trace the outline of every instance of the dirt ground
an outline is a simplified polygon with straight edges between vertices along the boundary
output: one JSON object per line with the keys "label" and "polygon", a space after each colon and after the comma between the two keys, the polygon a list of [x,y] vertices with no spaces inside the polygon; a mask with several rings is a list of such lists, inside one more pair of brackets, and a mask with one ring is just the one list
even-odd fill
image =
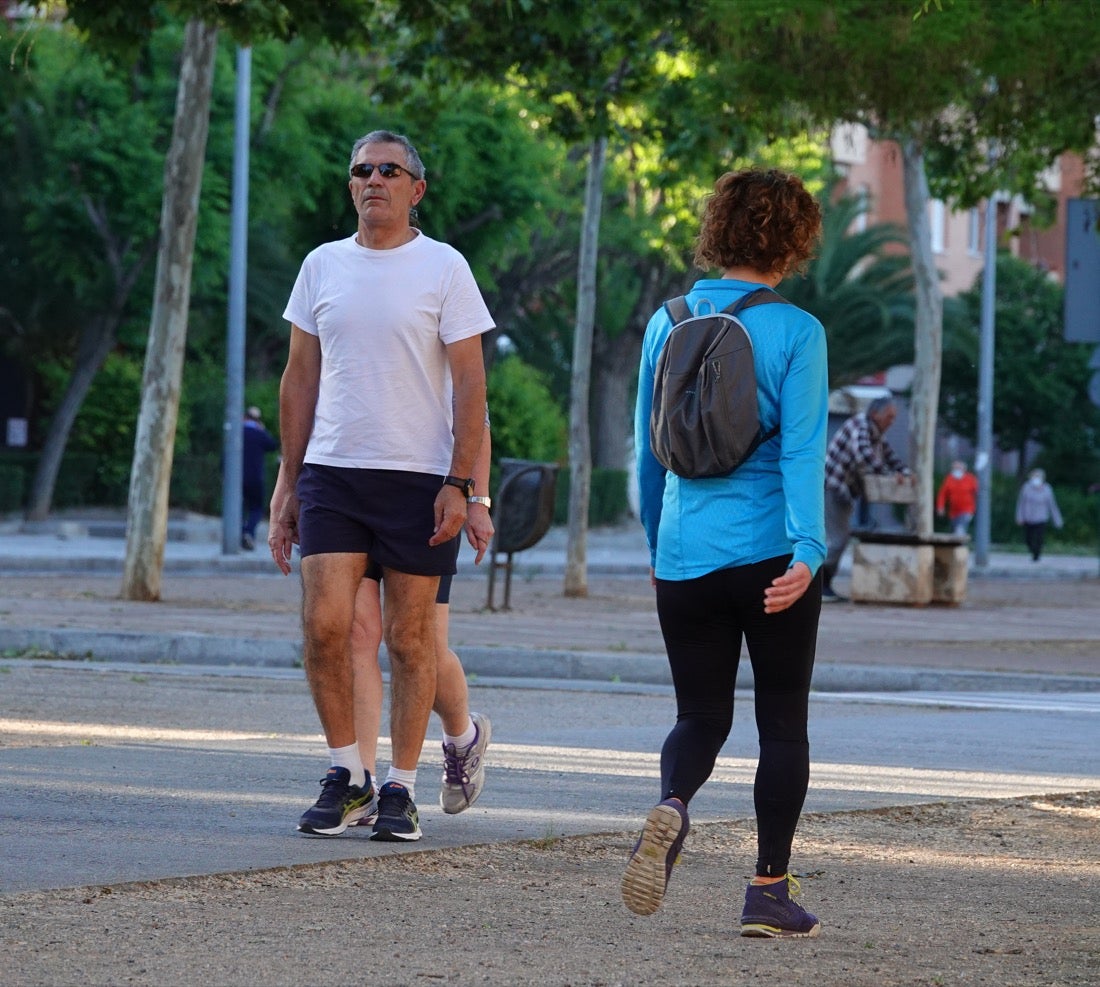
{"label": "dirt ground", "polygon": [[200,985],[405,984],[688,985],[774,983],[800,987],[865,987],[987,985],[1022,987],[1095,987],[1100,978],[1100,791],[1005,800],[980,800],[805,816],[796,839],[794,869],[802,875],[802,902],[824,922],[820,939],[779,942],[739,938],[736,925],[755,847],[751,820],[716,823],[694,828],[661,910],[648,919],[631,915],[619,901],[618,884],[635,833],[626,833],[412,853],[360,861],[149,883],[0,896],[0,958],[7,987],[38,985]]}

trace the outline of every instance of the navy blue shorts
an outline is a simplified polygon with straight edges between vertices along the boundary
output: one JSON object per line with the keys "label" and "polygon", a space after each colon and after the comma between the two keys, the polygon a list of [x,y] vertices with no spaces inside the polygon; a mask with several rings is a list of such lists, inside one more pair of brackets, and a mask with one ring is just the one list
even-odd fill
{"label": "navy blue shorts", "polygon": [[[453,576],[448,574],[440,577],[436,600],[436,604],[449,604],[449,598]],[[372,558],[368,562],[364,577],[379,582],[383,580],[383,567]]]}
{"label": "navy blue shorts", "polygon": [[300,503],[298,526],[300,555],[304,558],[315,554],[362,553],[383,567],[414,575],[439,576],[455,574],[459,536],[439,546],[428,546],[434,530],[434,503],[442,484],[442,476],[413,472],[348,468],[306,463],[299,476],[296,490]]}

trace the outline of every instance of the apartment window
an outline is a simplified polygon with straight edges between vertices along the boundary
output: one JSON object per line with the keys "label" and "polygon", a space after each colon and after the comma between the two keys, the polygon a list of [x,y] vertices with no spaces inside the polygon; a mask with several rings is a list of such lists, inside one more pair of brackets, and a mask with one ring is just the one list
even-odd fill
{"label": "apartment window", "polygon": [[976,207],[972,207],[969,211],[968,215],[967,238],[967,252],[972,256],[979,256],[981,252],[981,217],[980,210]]}
{"label": "apartment window", "polygon": [[869,215],[871,208],[871,197],[869,188],[865,183],[858,189],[857,196],[860,206],[860,211],[854,223],[855,232],[863,232],[869,227]]}
{"label": "apartment window", "polygon": [[946,214],[945,205],[942,200],[935,199],[931,201],[930,214],[931,236],[932,251],[936,253],[943,253],[945,249],[945,230]]}

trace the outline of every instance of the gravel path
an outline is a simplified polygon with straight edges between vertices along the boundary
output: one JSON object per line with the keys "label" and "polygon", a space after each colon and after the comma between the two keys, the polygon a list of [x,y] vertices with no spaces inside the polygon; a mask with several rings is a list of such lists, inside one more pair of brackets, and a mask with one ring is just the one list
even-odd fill
{"label": "gravel path", "polygon": [[783,942],[741,939],[734,930],[754,848],[753,824],[743,819],[694,828],[661,910],[649,919],[631,915],[619,901],[618,883],[634,833],[443,850],[207,878],[0,896],[0,954],[5,985],[263,985],[341,984],[637,985],[779,983],[792,987],[862,987],[992,985],[1028,987],[1095,987],[1100,976],[1100,792],[1005,800],[976,800],[804,817],[795,845],[805,904],[824,921],[820,939]]}

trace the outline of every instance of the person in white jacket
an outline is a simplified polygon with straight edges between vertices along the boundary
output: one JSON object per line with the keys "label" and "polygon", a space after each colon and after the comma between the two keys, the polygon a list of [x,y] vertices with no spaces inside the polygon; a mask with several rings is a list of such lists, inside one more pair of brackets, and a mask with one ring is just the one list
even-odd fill
{"label": "person in white jacket", "polygon": [[1034,469],[1030,472],[1028,481],[1021,487],[1017,500],[1015,514],[1015,522],[1024,528],[1025,541],[1034,561],[1039,561],[1041,557],[1047,524],[1052,522],[1056,528],[1061,529],[1063,525],[1063,519],[1056,501],[1052,487],[1045,481],[1045,472],[1041,469]]}

